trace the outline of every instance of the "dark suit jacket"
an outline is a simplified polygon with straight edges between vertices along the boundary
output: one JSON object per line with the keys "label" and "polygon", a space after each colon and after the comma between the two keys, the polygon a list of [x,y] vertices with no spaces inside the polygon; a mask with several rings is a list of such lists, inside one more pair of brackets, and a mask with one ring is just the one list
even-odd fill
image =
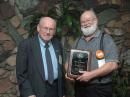
{"label": "dark suit jacket", "polygon": [[[28,97],[30,95],[36,95],[36,97],[44,97],[46,87],[45,89],[45,86],[44,73],[44,68],[42,60],[41,49],[40,51],[40,46],[38,38],[38,35],[35,36],[35,37],[27,39],[20,43],[19,47],[18,48],[17,56],[16,61],[16,71],[17,79],[19,87],[21,97]],[[62,56],[62,51],[60,43],[55,39],[52,39],[52,44],[54,48],[58,61],[58,93],[59,97],[62,97],[63,93],[62,91],[64,87],[63,86],[62,82],[63,82],[62,66],[60,62],[59,61],[61,58],[60,59],[58,58]],[[51,94],[51,91],[50,92]]]}

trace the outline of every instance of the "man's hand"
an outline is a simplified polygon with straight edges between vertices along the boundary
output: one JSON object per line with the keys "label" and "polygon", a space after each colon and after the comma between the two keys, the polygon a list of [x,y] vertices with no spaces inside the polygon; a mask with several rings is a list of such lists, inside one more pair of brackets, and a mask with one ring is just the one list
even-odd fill
{"label": "man's hand", "polygon": [[75,79],[67,76],[67,72],[65,75],[65,78],[69,80],[74,82],[75,80]]}
{"label": "man's hand", "polygon": [[32,96],[27,96],[30,97],[37,97],[34,95],[30,95]]}
{"label": "man's hand", "polygon": [[86,71],[82,71],[79,73],[84,73],[76,79],[76,80],[88,82],[89,81],[93,78],[93,73],[91,72]]}
{"label": "man's hand", "polygon": [[101,67],[97,69],[89,71],[80,71],[80,73],[84,73],[75,80],[83,81],[87,81],[86,82],[91,80],[91,79],[104,76],[112,72],[112,71],[117,69],[118,68],[118,64],[115,62],[108,62],[106,63]]}

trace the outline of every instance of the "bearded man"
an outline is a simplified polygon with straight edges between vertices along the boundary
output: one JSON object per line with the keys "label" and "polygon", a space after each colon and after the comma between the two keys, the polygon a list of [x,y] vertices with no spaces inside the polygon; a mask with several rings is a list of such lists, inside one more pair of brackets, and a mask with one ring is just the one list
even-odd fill
{"label": "bearded man", "polygon": [[[71,76],[66,76],[67,79],[72,80],[75,82],[75,97],[112,97],[112,72],[118,68],[118,53],[117,48],[113,40],[110,35],[106,34],[104,34],[104,36],[103,33],[98,27],[98,19],[94,11],[92,10],[87,10],[82,13],[80,18],[81,30],[83,34],[82,37],[76,40],[75,43],[72,48],[73,49],[87,50],[91,51],[92,55],[91,56],[91,61],[90,65],[91,67],[89,71],[84,71],[80,72],[83,73],[75,79],[70,77]],[[103,51],[104,55],[103,60],[101,59],[98,59],[96,55],[96,53],[99,49],[100,51],[101,39],[103,42]],[[66,71],[68,67],[68,60],[65,65]],[[101,62],[100,62],[101,60],[103,61]],[[103,38],[102,37],[102,36],[103,34]],[[101,55],[103,54],[98,54]]]}

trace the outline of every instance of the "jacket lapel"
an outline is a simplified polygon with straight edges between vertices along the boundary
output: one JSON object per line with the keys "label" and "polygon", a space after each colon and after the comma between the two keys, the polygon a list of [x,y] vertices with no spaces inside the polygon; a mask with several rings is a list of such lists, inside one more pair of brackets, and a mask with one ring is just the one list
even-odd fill
{"label": "jacket lapel", "polygon": [[63,63],[59,61],[62,59],[61,55],[61,51],[59,46],[55,39],[52,39],[52,44],[54,48],[54,50],[56,54],[58,64],[62,64]]}
{"label": "jacket lapel", "polygon": [[54,50],[56,54],[58,65],[58,73],[60,76],[62,62],[62,58],[60,46],[58,44],[54,38],[52,41],[52,44],[54,48]]}
{"label": "jacket lapel", "polygon": [[34,59],[36,63],[36,66],[43,79],[44,80],[45,80],[44,69],[42,58],[42,56],[39,42],[38,37],[39,36],[35,36],[33,39],[32,44],[31,42],[33,52],[34,54]]}
{"label": "jacket lapel", "polygon": [[57,60],[58,62],[59,49],[58,51],[57,45],[52,39],[52,44],[55,52],[56,54]]}

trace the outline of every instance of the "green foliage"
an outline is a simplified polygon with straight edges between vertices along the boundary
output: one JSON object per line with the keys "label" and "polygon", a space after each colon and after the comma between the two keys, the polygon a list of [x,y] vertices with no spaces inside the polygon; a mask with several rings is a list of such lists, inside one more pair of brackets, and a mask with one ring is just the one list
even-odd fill
{"label": "green foliage", "polygon": [[[57,16],[55,17],[58,21],[57,22],[57,36],[60,37],[65,36],[69,36],[73,35],[73,37],[76,37],[80,35],[80,30],[79,26],[80,27],[79,23],[80,11],[82,10],[78,9],[78,8],[76,4],[71,0],[61,0],[60,5],[59,3],[59,8],[57,8],[55,9],[57,14]],[[54,15],[52,14],[48,14],[52,16]]]}
{"label": "green foliage", "polygon": [[29,37],[31,37],[35,35],[37,25],[40,18],[40,17],[45,16],[49,16],[57,20],[57,27],[56,36],[61,39],[64,36],[69,36],[73,35],[74,38],[75,36],[75,38],[80,35],[80,29],[79,22],[80,10],[74,2],[70,0],[61,0],[58,4],[53,6],[53,7],[49,9],[48,13],[44,14],[38,13],[32,16],[32,15],[27,17],[23,19],[22,25],[27,29],[29,33]]}

